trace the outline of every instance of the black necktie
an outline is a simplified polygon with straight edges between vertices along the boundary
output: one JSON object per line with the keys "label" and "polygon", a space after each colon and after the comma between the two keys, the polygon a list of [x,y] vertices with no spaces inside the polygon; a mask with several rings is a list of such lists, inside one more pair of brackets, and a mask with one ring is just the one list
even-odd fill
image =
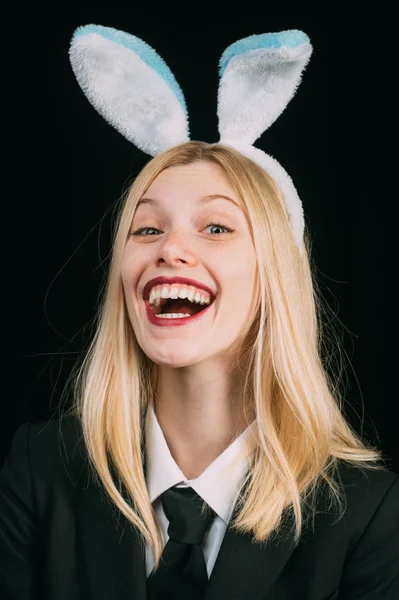
{"label": "black necktie", "polygon": [[147,581],[147,600],[202,600],[208,577],[201,543],[216,514],[207,504],[205,512],[201,514],[203,500],[191,487],[181,488],[173,487],[163,493],[161,498],[164,511],[169,522],[168,531],[169,539],[163,551],[159,568],[157,572],[151,573]]}

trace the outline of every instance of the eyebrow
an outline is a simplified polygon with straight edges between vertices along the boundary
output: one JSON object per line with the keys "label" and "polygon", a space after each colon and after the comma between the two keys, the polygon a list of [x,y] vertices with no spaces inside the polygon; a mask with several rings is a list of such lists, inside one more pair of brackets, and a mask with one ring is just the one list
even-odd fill
{"label": "eyebrow", "polygon": [[[201,205],[206,204],[214,200],[219,199],[224,199],[229,201],[235,205],[239,210],[243,210],[241,206],[234,200],[227,195],[219,194],[212,194],[198,197],[195,201],[195,205]],[[146,197],[142,197],[137,204],[136,209],[142,204],[149,204],[155,206],[161,206],[161,204],[158,200]]]}

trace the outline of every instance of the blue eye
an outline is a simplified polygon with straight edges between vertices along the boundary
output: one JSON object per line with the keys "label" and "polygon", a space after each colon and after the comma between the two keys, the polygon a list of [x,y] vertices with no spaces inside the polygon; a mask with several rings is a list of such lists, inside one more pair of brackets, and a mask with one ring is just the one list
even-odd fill
{"label": "blue eye", "polygon": [[[227,232],[227,233],[230,233],[234,231],[234,230],[228,227],[221,224],[222,223],[210,222],[206,227],[206,228],[211,227],[216,227],[227,230],[226,231],[226,232],[222,232],[222,234]],[[161,231],[151,226],[146,226],[139,229],[132,233],[132,235],[138,236],[143,235],[146,237],[148,237],[142,233],[142,232],[146,230],[151,229],[155,231]],[[217,234],[217,235],[221,235],[221,234]]]}
{"label": "blue eye", "polygon": [[224,229],[229,233],[230,233],[233,231],[232,229],[225,226],[219,223],[211,222],[205,227],[215,227],[219,228]]}
{"label": "blue eye", "polygon": [[147,229],[156,229],[150,226],[146,226],[139,229],[132,233],[132,235],[143,235],[142,232],[143,231]]}

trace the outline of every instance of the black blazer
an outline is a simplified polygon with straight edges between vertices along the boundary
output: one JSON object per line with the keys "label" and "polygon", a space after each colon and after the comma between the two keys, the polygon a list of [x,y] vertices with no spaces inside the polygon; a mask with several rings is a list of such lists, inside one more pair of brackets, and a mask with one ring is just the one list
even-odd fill
{"label": "black blazer", "polygon": [[[75,417],[67,417],[60,422],[52,421],[21,425],[17,431],[0,476],[0,587],[2,600],[145,600],[146,594],[145,548],[139,543],[137,532],[108,500],[104,490],[90,477],[79,425]],[[399,600],[399,476],[392,472],[361,471],[342,462],[340,475],[346,491],[346,511],[340,521],[321,496],[313,526],[310,520],[298,546],[294,548],[284,536],[265,545],[252,544],[250,537],[227,530],[209,581],[205,600]],[[292,513],[287,513],[287,527],[292,523]]]}

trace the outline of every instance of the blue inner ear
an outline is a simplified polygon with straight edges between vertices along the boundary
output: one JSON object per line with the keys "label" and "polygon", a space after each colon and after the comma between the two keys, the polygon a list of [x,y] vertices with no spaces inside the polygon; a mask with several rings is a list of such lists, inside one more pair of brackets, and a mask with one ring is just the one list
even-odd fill
{"label": "blue inner ear", "polygon": [[90,24],[85,26],[78,27],[73,34],[73,38],[94,33],[102,37],[130,50],[137,55],[161,77],[165,80],[179,101],[186,115],[187,115],[187,109],[185,99],[183,93],[172,72],[165,62],[155,50],[147,43],[135,36],[113,28],[99,25]]}
{"label": "blue inner ear", "polygon": [[304,32],[297,30],[289,30],[276,33],[255,34],[242,39],[235,42],[226,48],[221,57],[219,63],[219,77],[222,77],[229,61],[233,57],[244,53],[250,50],[265,48],[266,49],[277,49],[282,47],[295,48],[310,41],[308,37]]}

